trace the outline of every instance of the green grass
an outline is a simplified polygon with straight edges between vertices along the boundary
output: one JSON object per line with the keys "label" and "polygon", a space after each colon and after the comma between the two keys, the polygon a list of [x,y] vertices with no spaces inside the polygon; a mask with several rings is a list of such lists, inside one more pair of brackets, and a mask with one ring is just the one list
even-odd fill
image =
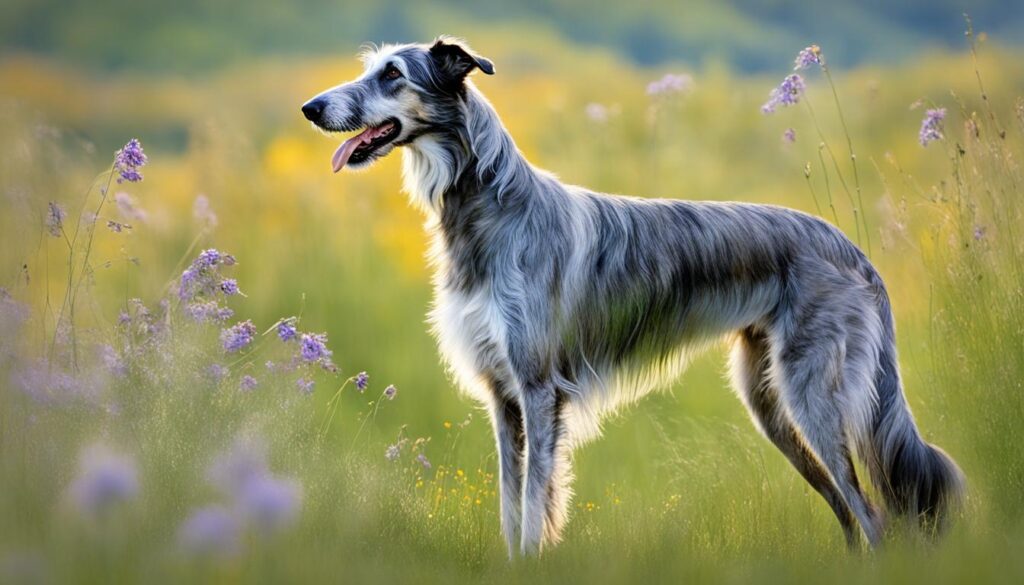
{"label": "green grass", "polygon": [[[966,506],[948,536],[933,543],[896,522],[882,550],[849,554],[829,508],[753,428],[725,381],[721,347],[696,362],[678,383],[607,422],[603,437],[577,452],[574,509],[563,543],[538,559],[508,563],[499,534],[492,435],[484,416],[450,386],[424,322],[430,294],[422,260],[421,218],[398,195],[398,161],[388,160],[367,174],[328,176],[329,144],[280,111],[338,78],[330,63],[236,71],[182,86],[172,79],[81,79],[53,64],[32,68],[11,60],[0,65],[0,79],[17,81],[0,124],[3,282],[15,300],[31,307],[32,317],[19,327],[0,321],[0,581],[76,582],[378,582],[640,582],[644,581],[1017,582],[1024,576],[1024,310],[1021,192],[1024,108],[1011,100],[1024,86],[1024,73],[1010,55],[981,61],[991,103],[982,100],[968,56],[943,56],[903,70],[864,69],[836,76],[860,166],[864,222],[874,238],[873,257],[892,289],[906,391],[922,431],[961,463],[970,484]],[[742,78],[714,70],[697,72],[694,93],[654,105],[643,94],[643,84],[661,72],[635,70],[608,56],[563,49],[565,59],[537,72],[526,65],[481,83],[530,157],[569,180],[612,191],[692,198],[752,200],[815,209],[801,168],[811,162],[810,186],[824,203],[828,174],[840,226],[855,238],[852,202],[841,189],[832,162],[819,163],[817,134],[803,110],[787,109],[767,119],[756,112],[774,79]],[[81,351],[78,378],[88,378],[99,343],[128,344],[114,321],[130,297],[141,297],[151,309],[199,248],[211,246],[233,253],[240,263],[229,271],[248,295],[229,304],[263,331],[279,318],[301,313],[303,330],[329,332],[340,375],[318,374],[314,396],[300,396],[291,373],[265,373],[264,360],[284,361],[287,348],[269,334],[231,366],[229,378],[216,383],[205,372],[223,358],[215,328],[197,326],[172,307],[170,341],[131,360],[127,378],[101,376],[96,400],[40,405],[17,384],[18,374],[45,353],[56,370],[69,369],[71,335]],[[179,526],[195,508],[229,500],[205,479],[209,462],[241,436],[265,439],[273,472],[303,485],[302,511],[295,525],[270,537],[247,531],[239,554],[226,559],[196,559],[177,547]],[[40,236],[45,202],[56,199],[75,212],[115,144],[102,138],[134,127],[151,150],[144,183],[116,187],[132,193],[151,214],[127,236],[98,231],[73,328],[51,345],[67,275],[68,247],[59,239]],[[99,440],[135,457],[141,488],[137,497],[98,519],[83,518],[67,500],[80,450]],[[851,181],[845,139],[824,81],[815,76],[808,91],[841,173]],[[923,149],[914,141],[921,114],[906,107],[922,95],[949,107],[945,139]],[[205,231],[190,216],[197,193],[208,194],[220,223]],[[618,110],[605,125],[588,121],[581,111],[597,95]],[[261,96],[230,111],[206,111],[224,91]],[[66,74],[81,106],[43,91]],[[335,389],[361,369],[372,376],[367,393]],[[262,381],[252,394],[237,391],[238,378],[249,372]],[[383,452],[401,437],[409,438],[398,461],[388,462]],[[783,146],[778,135],[788,126],[797,128],[797,144]],[[603,83],[610,69],[629,82],[611,89]],[[400,390],[394,402],[378,398],[389,382]],[[294,72],[294,87],[278,88],[283,70]],[[413,457],[421,451],[433,462],[427,471]]]}

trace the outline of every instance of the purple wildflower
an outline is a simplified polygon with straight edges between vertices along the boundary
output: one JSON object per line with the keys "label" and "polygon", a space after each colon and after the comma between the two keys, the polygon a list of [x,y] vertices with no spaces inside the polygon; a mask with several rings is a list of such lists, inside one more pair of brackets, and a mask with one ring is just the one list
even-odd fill
{"label": "purple wildflower", "polygon": [[127,224],[123,224],[112,220],[108,220],[106,225],[108,229],[115,233],[121,233],[126,230],[132,230],[131,226]]}
{"label": "purple wildflower", "polygon": [[944,138],[943,131],[943,123],[946,113],[946,108],[927,109],[919,133],[919,140],[922,146],[926,146],[932,141]]}
{"label": "purple wildflower", "polygon": [[987,229],[985,226],[979,226],[975,226],[973,232],[973,236],[976,241],[980,241],[984,239],[986,235]]}
{"label": "purple wildflower", "polygon": [[115,348],[110,345],[103,345],[100,349],[101,358],[108,371],[115,376],[121,378],[125,377],[127,373],[127,365]]}
{"label": "purple wildflower", "polygon": [[239,288],[235,279],[225,279],[220,282],[220,289],[222,293],[228,296],[232,296],[240,293]]}
{"label": "purple wildflower", "polygon": [[79,472],[69,488],[69,495],[72,502],[82,515],[96,517],[101,515],[121,503],[134,499],[139,493],[139,480],[134,460],[130,457],[116,453],[102,445],[96,444],[84,449],[79,458]]}
{"label": "purple wildflower", "polygon": [[178,534],[179,546],[188,553],[196,555],[226,557],[232,556],[239,551],[241,527],[240,523],[230,511],[222,506],[215,505],[196,510],[184,522],[179,529]]}
{"label": "purple wildflower", "polygon": [[268,474],[248,480],[235,495],[239,511],[249,524],[265,535],[272,535],[292,525],[296,520],[301,507],[302,497],[301,485],[295,479],[279,479]]}
{"label": "purple wildflower", "polygon": [[118,321],[118,325],[122,326],[126,326],[130,324],[132,319],[130,314],[126,311],[119,311]]}
{"label": "purple wildflower", "polygon": [[223,279],[220,275],[221,266],[233,266],[236,262],[235,258],[229,254],[224,254],[215,249],[208,249],[201,252],[188,268],[184,270],[180,278],[178,295],[181,300],[188,301],[198,296],[214,296],[219,293],[227,295],[240,294],[237,283],[234,279]]}
{"label": "purple wildflower", "polygon": [[256,329],[251,320],[246,320],[226,329],[223,329],[220,337],[224,350],[230,353],[236,352],[250,345],[257,333]]}
{"label": "purple wildflower", "polygon": [[145,314],[145,321],[141,328],[143,333],[149,336],[154,337],[168,332],[168,326],[169,322],[167,318],[169,307],[169,300],[163,299],[158,303],[159,311],[155,314],[151,314],[144,306],[142,310]]}
{"label": "purple wildflower", "polygon": [[143,178],[138,169],[139,169],[147,163],[147,157],[144,153],[141,144],[138,140],[133,138],[120,150],[116,153],[115,160],[115,168],[119,175],[117,182],[120,183],[125,181],[132,182],[140,182]]}
{"label": "purple wildflower", "polygon": [[45,225],[50,235],[54,237],[61,237],[63,229],[63,223],[66,218],[66,211],[57,202],[49,202]]}
{"label": "purple wildflower", "polygon": [[29,364],[25,364],[11,373],[11,382],[38,404],[64,404],[81,400],[88,402],[94,401],[103,381],[89,376],[83,376],[75,377],[64,372],[43,360]]}
{"label": "purple wildflower", "polygon": [[427,458],[424,453],[419,453],[416,458],[417,462],[421,464],[424,469],[431,469],[432,466],[430,462]]}
{"label": "purple wildflower", "polygon": [[799,103],[800,95],[805,91],[805,84],[803,78],[798,74],[790,74],[781,82],[779,86],[772,90],[769,99],[761,108],[762,113],[767,114],[773,113],[778,106],[787,106]]}
{"label": "purple wildflower", "polygon": [[126,167],[140,167],[146,165],[147,158],[142,149],[141,144],[138,139],[132,138],[117,154],[117,163]]}
{"label": "purple wildflower", "polygon": [[297,381],[297,386],[299,390],[305,394],[309,395],[313,394],[315,382],[311,379],[305,378],[299,378]]}
{"label": "purple wildflower", "polygon": [[652,96],[657,96],[683,92],[688,90],[691,86],[693,81],[691,76],[686,74],[676,74],[668,73],[661,78],[648,84],[646,90],[647,95]]}
{"label": "purple wildflower", "polygon": [[228,376],[230,372],[229,372],[228,368],[220,364],[212,364],[207,370],[207,374],[215,381],[219,383],[221,381]]}
{"label": "purple wildflower", "polygon": [[141,299],[136,297],[128,300],[128,302],[130,309],[134,309],[136,315],[140,318],[146,319],[150,317],[150,312]]}
{"label": "purple wildflower", "polygon": [[207,470],[207,481],[227,496],[234,496],[243,489],[244,485],[270,474],[267,458],[266,446],[262,441],[239,439],[227,450],[217,456]]}
{"label": "purple wildflower", "polygon": [[215,266],[221,262],[222,256],[218,250],[212,248],[202,251],[194,262],[192,267],[198,267],[207,268]]}
{"label": "purple wildflower", "polygon": [[186,306],[185,310],[196,322],[201,323],[210,321],[215,322],[224,322],[231,318],[234,314],[232,309],[221,305],[216,301],[208,301],[204,302],[194,302]]}
{"label": "purple wildflower", "polygon": [[820,65],[822,64],[820,48],[816,45],[812,45],[800,51],[795,60],[794,71],[805,69],[815,64]]}
{"label": "purple wildflower", "polygon": [[392,400],[396,397],[397,393],[397,388],[393,385],[388,385],[384,391],[384,395],[388,400]]}
{"label": "purple wildflower", "polygon": [[279,321],[277,328],[277,335],[282,341],[287,342],[296,338],[297,334],[297,330],[295,324],[297,320],[296,317],[290,317]]}
{"label": "purple wildflower", "polygon": [[385,452],[385,458],[389,461],[394,461],[398,459],[400,455],[401,449],[401,444],[393,444],[388,446]]}
{"label": "purple wildflower", "polygon": [[796,140],[796,131],[792,128],[787,128],[783,133],[783,141],[790,143],[794,143]]}
{"label": "purple wildflower", "polygon": [[364,392],[368,385],[368,380],[369,378],[367,373],[364,371],[356,375],[354,379],[354,383],[356,387],[360,393]]}
{"label": "purple wildflower", "polygon": [[594,122],[603,123],[607,121],[609,117],[609,110],[607,106],[599,103],[588,103],[584,109],[585,115]]}
{"label": "purple wildflower", "polygon": [[193,216],[199,223],[204,224],[209,227],[215,227],[218,223],[218,218],[215,212],[211,208],[209,200],[205,195],[200,194],[195,198],[193,206]]}
{"label": "purple wildflower", "polygon": [[138,207],[134,199],[129,193],[119,192],[114,195],[114,200],[120,213],[124,219],[129,220],[145,221],[147,217],[146,212]]}
{"label": "purple wildflower", "polygon": [[308,362],[324,361],[328,361],[333,352],[326,347],[327,341],[327,336],[325,332],[318,334],[302,334],[300,341],[301,348],[300,350],[302,359]]}
{"label": "purple wildflower", "polygon": [[241,379],[239,383],[239,387],[241,391],[246,392],[252,391],[258,386],[258,382],[255,378],[250,375],[244,375]]}
{"label": "purple wildflower", "polygon": [[223,510],[216,512],[216,524],[227,524],[227,518],[239,520],[238,527],[251,526],[260,536],[269,536],[293,524],[297,518],[301,507],[302,495],[301,483],[293,479],[275,477],[269,469],[265,444],[259,441],[238,440],[231,448],[217,457],[210,466],[207,476],[210,482],[233,502],[232,511]]}
{"label": "purple wildflower", "polygon": [[184,270],[179,281],[179,298],[183,300],[188,300],[194,297],[196,293],[194,289],[196,289],[199,279],[199,272],[190,267]]}

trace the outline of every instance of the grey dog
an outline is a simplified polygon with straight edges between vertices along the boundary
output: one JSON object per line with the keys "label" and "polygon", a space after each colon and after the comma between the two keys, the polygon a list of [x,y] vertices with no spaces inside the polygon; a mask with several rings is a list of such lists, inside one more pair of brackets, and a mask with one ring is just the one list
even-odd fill
{"label": "grey dog", "polygon": [[569,512],[572,449],[598,434],[602,416],[675,379],[695,352],[725,338],[732,344],[731,368],[735,387],[757,426],[833,509],[851,546],[859,543],[859,531],[875,546],[883,536],[883,514],[868,501],[857,480],[852,453],[861,458],[890,513],[910,517],[928,531],[942,526],[963,492],[963,475],[949,456],[921,438],[903,395],[895,345],[893,316],[884,283],[866,257],[836,228],[817,218],[785,208],[764,205],[643,199],[608,195],[565,184],[525,160],[493,108],[467,77],[474,70],[493,75],[494,65],[455,39],[442,38],[431,44],[372,47],[362,53],[366,71],[357,79],[321,93],[303,106],[303,114],[322,130],[360,133],[342,143],[332,158],[333,169],[364,167],[402,145],[404,189],[424,212],[432,239],[435,297],[430,319],[442,353],[459,386],[486,406],[493,425],[499,459],[501,523],[510,553],[534,554],[559,540]]}

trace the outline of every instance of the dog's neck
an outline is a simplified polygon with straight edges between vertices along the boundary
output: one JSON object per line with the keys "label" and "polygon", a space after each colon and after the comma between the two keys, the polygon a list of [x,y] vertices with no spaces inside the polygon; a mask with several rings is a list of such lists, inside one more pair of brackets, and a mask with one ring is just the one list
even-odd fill
{"label": "dog's neck", "polygon": [[406,147],[403,156],[403,177],[404,189],[415,204],[429,214],[439,219],[449,197],[491,197],[499,206],[509,205],[528,195],[538,174],[518,150],[512,137],[504,127],[496,111],[481,93],[468,80],[461,115],[462,123],[448,132],[424,135]]}

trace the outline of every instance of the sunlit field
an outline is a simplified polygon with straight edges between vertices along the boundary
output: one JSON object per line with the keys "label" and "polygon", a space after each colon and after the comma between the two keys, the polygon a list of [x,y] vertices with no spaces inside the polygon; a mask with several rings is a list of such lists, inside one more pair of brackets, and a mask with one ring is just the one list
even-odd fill
{"label": "sunlit field", "polygon": [[424,319],[431,299],[422,216],[401,191],[398,151],[366,172],[331,174],[330,157],[337,140],[312,130],[298,109],[311,95],[359,74],[352,55],[255,59],[202,73],[89,73],[55,59],[25,53],[0,55],[0,582],[643,582],[647,580],[869,582],[1021,581],[1024,577],[1024,66],[1020,50],[972,33],[957,51],[925,53],[901,65],[837,67],[827,38],[804,38],[791,53],[818,42],[827,67],[811,63],[797,103],[761,112],[771,90],[794,71],[792,59],[781,59],[773,74],[741,74],[722,64],[637,66],[616,54],[539,32],[526,44],[517,29],[497,27],[471,43],[496,64],[497,75],[474,77],[530,160],[572,183],[628,195],[781,204],[821,216],[841,227],[876,263],[892,295],[906,394],[923,434],[955,457],[968,478],[967,500],[948,534],[934,540],[894,521],[881,550],[850,553],[830,509],[753,426],[726,382],[724,344],[697,361],[679,381],[607,422],[604,436],[577,452],[574,509],[563,543],[537,559],[509,561],[499,533],[495,451],[488,419],[447,377]]}

